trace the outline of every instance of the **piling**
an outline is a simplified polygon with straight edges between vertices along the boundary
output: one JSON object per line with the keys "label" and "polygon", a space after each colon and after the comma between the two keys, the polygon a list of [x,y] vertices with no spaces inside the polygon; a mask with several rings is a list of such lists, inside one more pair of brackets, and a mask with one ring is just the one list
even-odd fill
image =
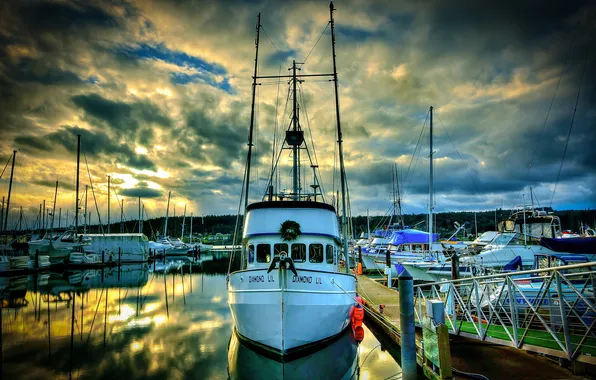
{"label": "piling", "polygon": [[405,268],[398,277],[398,281],[400,293],[399,297],[400,313],[401,347],[401,357],[402,379],[407,380],[417,380],[416,342],[414,312],[414,301],[413,278]]}
{"label": "piling", "polygon": [[389,248],[388,250],[387,248],[385,252],[386,256],[386,261],[387,287],[390,288],[392,287],[391,268],[391,261]]}
{"label": "piling", "polygon": [[451,258],[451,274],[452,280],[454,280],[459,279],[460,275],[459,270],[459,258],[458,253],[454,252]]}
{"label": "piling", "polygon": [[101,254],[102,260],[102,264],[105,264],[105,250],[102,250]]}
{"label": "piling", "polygon": [[166,250],[164,247],[163,252],[163,264],[167,263],[166,262]]}
{"label": "piling", "polygon": [[39,269],[40,265],[39,264],[39,250],[36,249],[35,254],[35,269]]}

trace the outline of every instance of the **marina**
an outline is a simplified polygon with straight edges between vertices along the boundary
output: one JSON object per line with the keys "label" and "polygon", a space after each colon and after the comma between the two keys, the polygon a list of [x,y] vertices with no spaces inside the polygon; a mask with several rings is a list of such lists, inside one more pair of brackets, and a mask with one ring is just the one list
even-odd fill
{"label": "marina", "polygon": [[45,0],[7,4],[0,15],[0,159],[7,159],[0,176],[0,379],[207,379],[442,380],[467,379],[596,380],[596,173],[593,159],[596,83],[591,22],[596,6],[588,2],[518,4],[482,2],[471,4],[345,1],[340,4],[303,2],[198,2],[126,1],[110,3]]}

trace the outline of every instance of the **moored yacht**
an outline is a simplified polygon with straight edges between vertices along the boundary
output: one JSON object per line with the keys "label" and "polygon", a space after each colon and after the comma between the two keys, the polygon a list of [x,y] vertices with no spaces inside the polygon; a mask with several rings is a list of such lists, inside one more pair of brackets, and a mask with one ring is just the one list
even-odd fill
{"label": "moored yacht", "polygon": [[[295,60],[291,72],[290,83],[293,94],[293,108],[292,121],[280,146],[279,157],[286,150],[291,150],[293,159],[292,172],[292,191],[276,193],[273,181],[276,165],[272,165],[267,192],[263,201],[248,204],[250,180],[243,189],[244,213],[244,224],[242,236],[241,269],[228,275],[228,301],[234,321],[235,331],[241,340],[283,357],[329,342],[344,331],[349,325],[350,312],[355,303],[356,289],[356,277],[345,267],[339,265],[342,245],[344,254],[348,252],[347,221],[347,203],[338,100],[334,37],[333,3],[330,7],[334,73],[319,76],[331,75],[335,83],[336,111],[338,134],[338,147],[342,194],[342,208],[341,227],[335,208],[327,203],[318,179],[317,165],[311,161],[314,178],[310,193],[302,191],[300,176],[300,153],[311,158],[299,118],[297,88],[303,74],[298,74]],[[250,179],[253,121],[251,117],[245,178]],[[257,75],[256,58],[253,88],[253,117]],[[261,28],[259,15],[257,26],[256,50],[258,59],[259,33]],[[303,111],[307,104],[299,104]]]}

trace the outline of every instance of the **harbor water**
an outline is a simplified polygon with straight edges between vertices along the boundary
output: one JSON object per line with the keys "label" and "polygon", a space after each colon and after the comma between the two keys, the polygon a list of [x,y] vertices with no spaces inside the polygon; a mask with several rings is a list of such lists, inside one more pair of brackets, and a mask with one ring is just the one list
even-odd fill
{"label": "harbor water", "polygon": [[359,344],[354,341],[350,330],[321,350],[285,363],[277,361],[240,343],[233,332],[233,321],[228,307],[225,270],[228,260],[221,260],[218,267],[215,260],[191,265],[186,262],[166,262],[159,265],[145,264],[117,268],[69,271],[8,278],[0,276],[1,312],[1,352],[0,363],[4,379],[64,379],[68,378],[175,379],[187,378],[210,379],[276,379],[280,378],[341,379],[376,379],[399,378],[400,369],[392,353],[381,346],[371,331],[365,328],[365,339]]}

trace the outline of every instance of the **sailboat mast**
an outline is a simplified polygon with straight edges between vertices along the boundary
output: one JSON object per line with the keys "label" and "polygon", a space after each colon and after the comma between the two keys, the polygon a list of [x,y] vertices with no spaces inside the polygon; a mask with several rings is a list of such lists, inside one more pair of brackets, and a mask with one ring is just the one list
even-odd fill
{"label": "sailboat mast", "polygon": [[171,195],[171,191],[169,191],[168,196],[167,206],[166,211],[166,215],[164,228],[164,232],[163,234],[164,238],[167,237],[167,230],[168,218],[170,201]]}
{"label": "sailboat mast", "polygon": [[429,150],[430,152],[429,156],[430,160],[430,167],[429,190],[429,221],[428,225],[429,231],[429,251],[431,250],[433,239],[433,186],[433,133],[432,129],[433,125],[433,108],[431,105],[430,110],[430,129],[429,127],[430,135],[430,146]]}
{"label": "sailboat mast", "polygon": [[79,202],[79,182],[80,160],[80,146],[81,136],[79,133],[77,136],[77,154],[76,171],[77,169],[76,176],[75,199],[75,234],[77,233],[78,229]]}
{"label": "sailboat mast", "polygon": [[3,195],[2,200],[2,202],[0,214],[0,231],[3,231],[4,229],[4,217],[3,219],[4,213],[4,208],[5,198]]}
{"label": "sailboat mast", "polygon": [[85,212],[84,221],[84,234],[88,233],[87,232],[87,226],[89,221],[88,218],[88,185],[85,185],[85,203],[84,208]]}
{"label": "sailboat mast", "polygon": [[369,241],[371,237],[370,234],[370,224],[369,213],[369,209],[367,209],[367,238]]}
{"label": "sailboat mast", "polygon": [[51,228],[50,226],[51,233],[53,232],[55,216],[56,201],[57,197],[58,183],[59,183],[57,179],[55,186],[55,192],[53,206],[52,213]]}
{"label": "sailboat mast", "polygon": [[330,3],[330,19],[333,65],[333,75],[335,99],[338,145],[340,168],[340,177],[342,196],[342,217],[341,221],[343,229],[343,244],[345,259],[346,273],[349,273],[348,248],[348,242],[346,220],[347,211],[346,200],[345,167],[344,167],[342,137],[340,118],[339,103],[338,84],[335,47],[335,34],[333,14],[334,9],[332,1]]}
{"label": "sailboat mast", "polygon": [[258,56],[260,29],[261,26],[260,21],[261,14],[259,13],[257,18],[256,35],[255,45],[256,49],[253,79],[252,92],[252,97],[251,112],[250,123],[249,136],[247,158],[247,163],[245,183],[245,210],[248,205],[249,190],[251,161],[252,155],[253,138],[254,122],[255,104],[257,81]]}
{"label": "sailboat mast", "polygon": [[4,231],[8,230],[7,229],[8,221],[8,217],[10,209],[10,202],[12,186],[13,181],[14,169],[17,151],[13,149],[13,156],[11,169],[11,173],[9,183],[8,197],[7,198],[6,209],[4,219]]}
{"label": "sailboat mast", "polygon": [[108,187],[107,206],[107,225],[108,235],[110,232],[110,186],[111,178],[112,177],[108,176]]}
{"label": "sailboat mast", "polygon": [[139,233],[142,233],[142,222],[141,205],[141,199],[142,198],[138,197],[138,219],[139,229]]}
{"label": "sailboat mast", "polygon": [[183,218],[181,232],[181,241],[183,241],[184,234],[185,230],[185,226],[186,210],[186,203],[184,207]]}
{"label": "sailboat mast", "polygon": [[402,229],[405,229],[405,224],[403,218],[402,210],[401,205],[401,197],[399,183],[399,177],[397,169],[397,164],[395,164],[395,171],[396,185],[397,195],[398,221]]}
{"label": "sailboat mast", "polygon": [[190,218],[190,227],[189,242],[192,243],[193,235],[192,237],[193,230],[192,232],[193,222],[193,214],[191,211]]}

